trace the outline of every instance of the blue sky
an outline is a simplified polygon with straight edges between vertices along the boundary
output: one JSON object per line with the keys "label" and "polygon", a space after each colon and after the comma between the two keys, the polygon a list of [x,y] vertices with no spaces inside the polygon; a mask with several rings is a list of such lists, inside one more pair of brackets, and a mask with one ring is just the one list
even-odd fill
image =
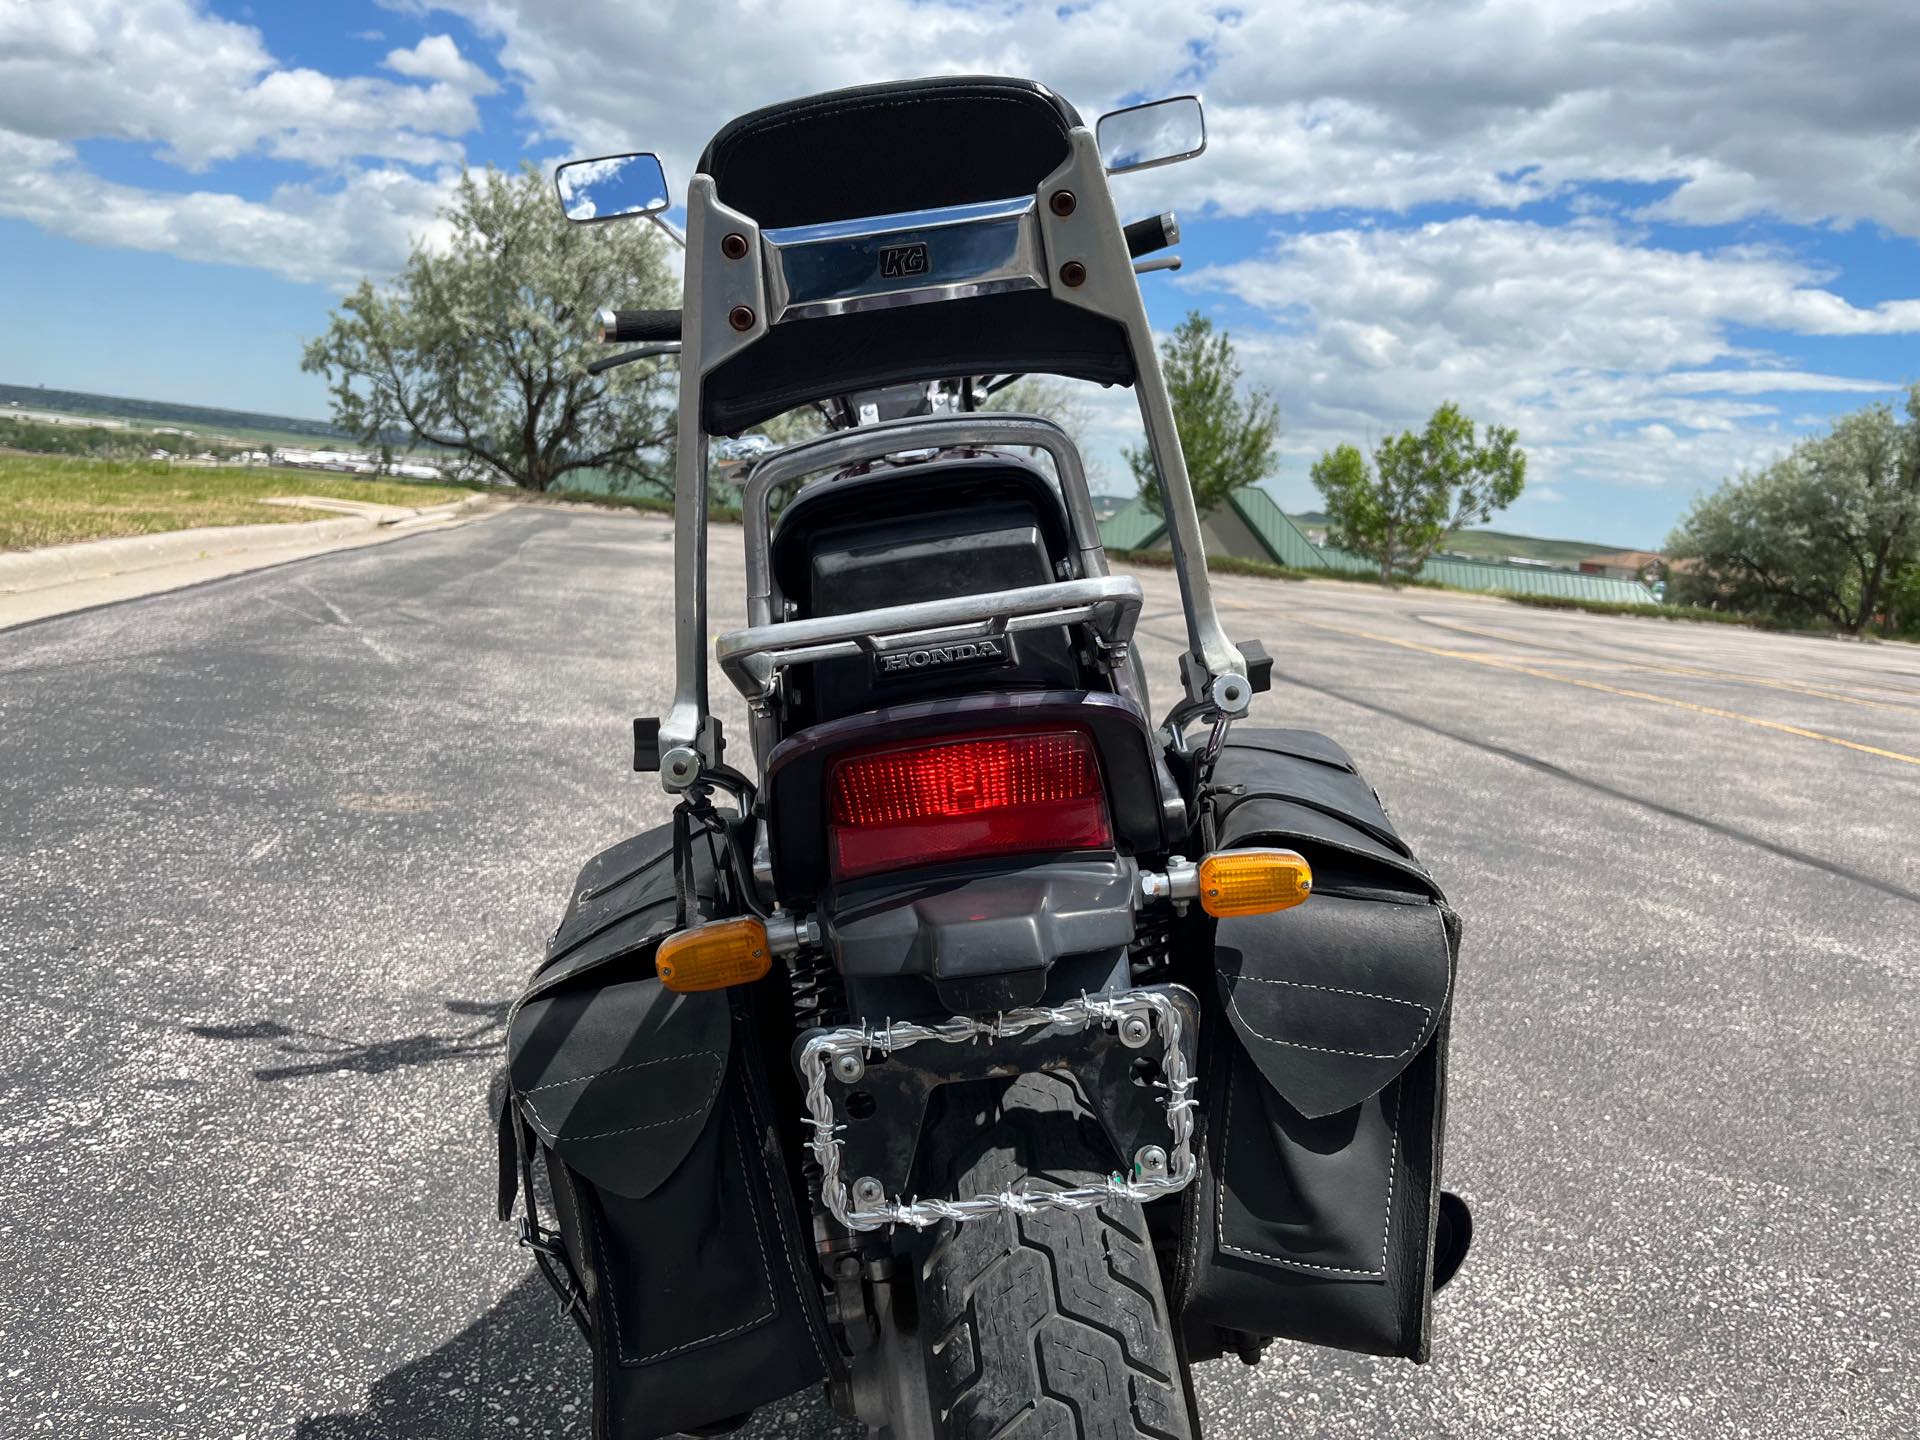
{"label": "blue sky", "polygon": [[[0,380],[308,415],[325,414],[325,394],[297,357],[347,285],[392,273],[413,243],[434,243],[434,214],[459,166],[655,147],[681,183],[706,136],[733,113],[798,93],[931,71],[1024,72],[1055,86],[1089,115],[1132,98],[1198,88],[1208,104],[1212,144],[1196,163],[1115,181],[1122,211],[1180,210],[1185,270],[1145,281],[1156,325],[1197,307],[1232,330],[1250,380],[1276,393],[1285,423],[1283,469],[1270,486],[1290,509],[1314,503],[1305,469],[1322,449],[1415,426],[1443,398],[1519,430],[1532,459],[1529,493],[1499,523],[1534,532],[1656,545],[1693,494],[1862,404],[1893,400],[1920,374],[1920,185],[1920,12],[1908,5],[1492,3],[1176,4],[1145,0],[1032,5],[961,0],[758,0],[738,5],[521,0],[239,5],[188,0],[15,0],[0,4]],[[1097,397],[1091,447],[1116,489],[1133,423],[1123,397]]]}

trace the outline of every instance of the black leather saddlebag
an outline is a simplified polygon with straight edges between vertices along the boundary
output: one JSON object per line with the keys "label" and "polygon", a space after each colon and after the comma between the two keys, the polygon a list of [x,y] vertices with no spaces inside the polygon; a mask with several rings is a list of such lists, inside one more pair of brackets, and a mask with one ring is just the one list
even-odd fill
{"label": "black leather saddlebag", "polygon": [[[725,1420],[822,1380],[831,1354],[752,1024],[750,990],[676,994],[654,978],[654,952],[690,899],[690,923],[714,913],[719,881],[703,845],[683,867],[684,899],[675,883],[670,826],[632,839],[592,860],[580,876],[573,905],[508,1025],[509,1095],[502,1124],[501,1215],[506,1219],[518,1194],[528,1210],[522,1233],[590,1343],[594,1368],[593,1433],[597,1440],[646,1440]],[[549,1204],[558,1228],[548,1231],[541,1214]]]}
{"label": "black leather saddlebag", "polygon": [[1337,744],[1311,732],[1236,729],[1219,757],[1210,809],[1216,849],[1277,845],[1300,851],[1313,864],[1315,892],[1305,904],[1277,914],[1218,920],[1212,938],[1217,984],[1204,1025],[1206,1164],[1187,1194],[1176,1303],[1196,1355],[1241,1345],[1237,1336],[1278,1337],[1424,1362],[1429,1353],[1430,1296],[1465,1254],[1465,1205],[1438,1189],[1445,1104],[1446,1041],[1460,926],[1437,886],[1394,831],[1372,790]]}

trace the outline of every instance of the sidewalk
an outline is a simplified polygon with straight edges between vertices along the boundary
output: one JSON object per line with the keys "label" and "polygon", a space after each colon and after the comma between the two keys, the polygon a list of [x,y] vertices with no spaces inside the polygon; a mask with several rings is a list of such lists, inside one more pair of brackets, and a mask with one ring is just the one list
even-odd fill
{"label": "sidewalk", "polygon": [[377,544],[426,530],[449,529],[506,509],[512,502],[496,494],[478,493],[456,502],[420,510],[304,495],[280,497],[264,502],[340,513],[341,518],[299,523],[212,527],[55,546],[0,554],[0,630],[47,617],[178,588],[333,551]]}

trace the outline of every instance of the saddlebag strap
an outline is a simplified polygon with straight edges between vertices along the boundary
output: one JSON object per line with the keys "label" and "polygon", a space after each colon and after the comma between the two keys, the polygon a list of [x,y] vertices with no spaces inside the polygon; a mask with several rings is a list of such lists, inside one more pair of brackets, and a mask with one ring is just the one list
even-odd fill
{"label": "saddlebag strap", "polygon": [[515,1122],[516,1103],[509,1086],[504,1095],[497,1119],[498,1157],[497,1196],[498,1219],[504,1223],[512,1218],[519,1186],[518,1126]]}
{"label": "saddlebag strap", "polygon": [[584,1290],[567,1250],[562,1235],[541,1225],[532,1166],[536,1140],[510,1092],[503,1104],[499,1128],[500,1185],[499,1194],[501,1220],[511,1219],[516,1188],[524,1195],[525,1207],[518,1243],[533,1253],[538,1267],[560,1300],[562,1308],[586,1337],[591,1338],[590,1321]]}
{"label": "saddlebag strap", "polygon": [[691,842],[688,804],[684,800],[674,808],[672,816],[672,856],[676,909],[675,930],[686,928],[692,915],[696,913],[691,876]]}

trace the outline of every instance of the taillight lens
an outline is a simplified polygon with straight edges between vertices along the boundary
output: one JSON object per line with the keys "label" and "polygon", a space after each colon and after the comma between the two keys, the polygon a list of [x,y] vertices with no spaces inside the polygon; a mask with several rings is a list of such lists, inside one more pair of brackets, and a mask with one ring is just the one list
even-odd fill
{"label": "taillight lens", "polygon": [[1038,852],[1110,848],[1112,841],[1098,760],[1088,735],[1075,729],[1027,733],[971,735],[855,753],[836,761],[829,781],[833,874],[842,879],[951,859]]}

